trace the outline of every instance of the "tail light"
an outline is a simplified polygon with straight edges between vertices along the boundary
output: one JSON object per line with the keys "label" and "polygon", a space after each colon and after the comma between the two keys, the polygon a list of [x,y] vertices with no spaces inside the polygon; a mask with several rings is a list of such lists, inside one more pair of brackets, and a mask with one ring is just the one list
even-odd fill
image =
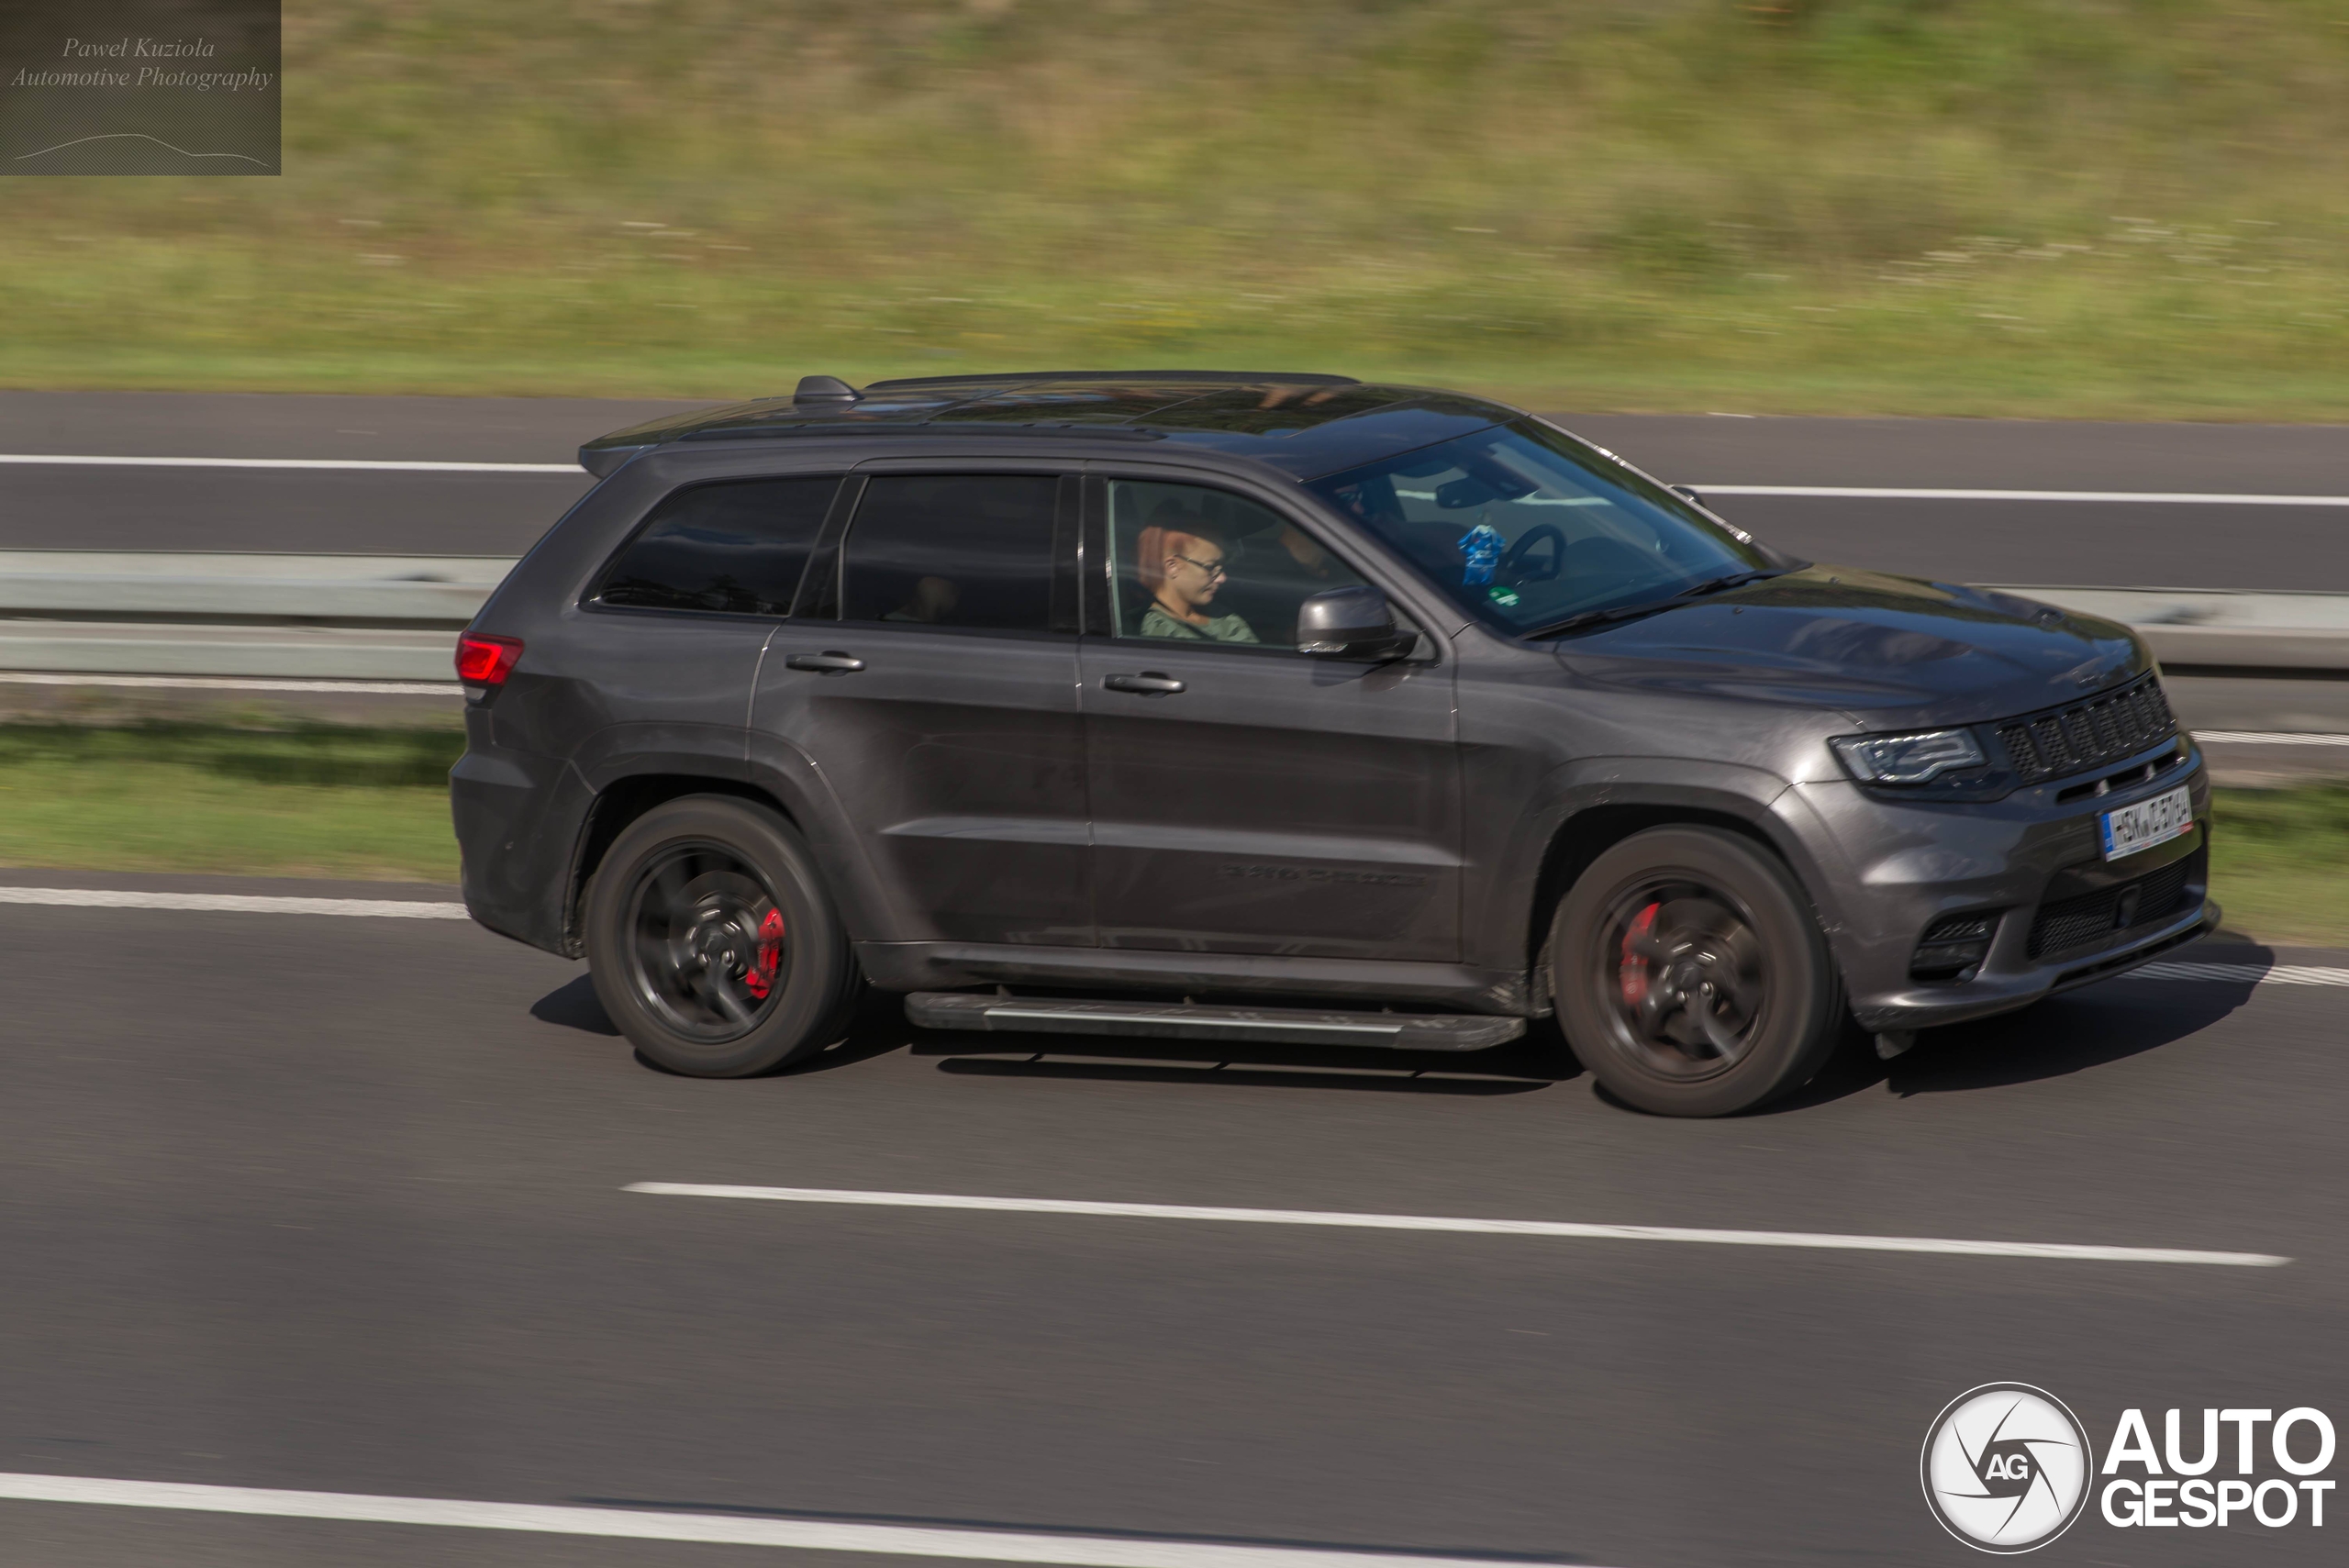
{"label": "tail light", "polygon": [[469,687],[498,687],[504,684],[525,648],[523,642],[518,639],[467,633],[460,637],[454,661],[459,680]]}

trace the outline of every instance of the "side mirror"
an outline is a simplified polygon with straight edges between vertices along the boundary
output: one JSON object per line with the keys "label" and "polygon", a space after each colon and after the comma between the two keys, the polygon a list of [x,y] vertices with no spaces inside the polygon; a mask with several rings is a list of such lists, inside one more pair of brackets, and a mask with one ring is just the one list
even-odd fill
{"label": "side mirror", "polygon": [[1417,648],[1419,633],[1397,628],[1384,592],[1375,586],[1364,585],[1332,590],[1309,596],[1299,605],[1296,637],[1297,651],[1314,656],[1365,662],[1384,662],[1407,657]]}

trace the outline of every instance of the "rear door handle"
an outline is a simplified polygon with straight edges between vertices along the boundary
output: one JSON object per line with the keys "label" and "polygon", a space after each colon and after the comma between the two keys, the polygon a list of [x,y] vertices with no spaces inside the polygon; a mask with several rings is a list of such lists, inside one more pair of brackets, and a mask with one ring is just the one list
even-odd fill
{"label": "rear door handle", "polygon": [[865,661],[844,652],[829,651],[818,653],[791,655],[785,662],[788,669],[829,674],[843,674],[863,672],[866,667]]}
{"label": "rear door handle", "polygon": [[1153,672],[1144,672],[1138,673],[1119,673],[1107,676],[1104,683],[1106,689],[1151,696],[1163,696],[1183,693],[1186,688],[1185,682]]}

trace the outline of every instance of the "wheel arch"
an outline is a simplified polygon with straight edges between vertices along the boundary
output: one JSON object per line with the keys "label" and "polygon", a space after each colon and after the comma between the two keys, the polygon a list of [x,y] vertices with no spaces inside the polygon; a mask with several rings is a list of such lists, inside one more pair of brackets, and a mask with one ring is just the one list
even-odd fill
{"label": "wheel arch", "polygon": [[1553,774],[1547,806],[1521,816],[1504,863],[1517,870],[1501,880],[1485,930],[1493,962],[1524,965],[1538,1014],[1551,1007],[1547,950],[1559,902],[1593,859],[1636,832],[1671,825],[1707,827],[1730,833],[1763,850],[1792,877],[1834,950],[1840,914],[1828,891],[1829,872],[1818,862],[1818,825],[1783,778],[1731,764],[1659,764],[1647,778],[1618,758],[1598,778],[1577,777],[1578,766]]}
{"label": "wheel arch", "polygon": [[742,781],[687,772],[656,772],[622,776],[609,783],[595,795],[583,820],[564,895],[562,927],[565,951],[574,958],[584,951],[582,923],[586,886],[609,849],[628,826],[651,810],[673,800],[702,795],[739,798],[770,809],[796,829],[801,826],[790,808],[772,793]]}
{"label": "wheel arch", "polygon": [[1548,845],[1534,883],[1525,958],[1535,981],[1537,1003],[1546,1011],[1553,1006],[1549,951],[1558,910],[1565,895],[1585,870],[1608,850],[1640,832],[1664,827],[1698,827],[1717,828],[1754,845],[1787,869],[1800,887],[1804,881],[1777,844],[1751,820],[1728,810],[1694,805],[1641,802],[1593,806],[1573,814],[1559,824]]}

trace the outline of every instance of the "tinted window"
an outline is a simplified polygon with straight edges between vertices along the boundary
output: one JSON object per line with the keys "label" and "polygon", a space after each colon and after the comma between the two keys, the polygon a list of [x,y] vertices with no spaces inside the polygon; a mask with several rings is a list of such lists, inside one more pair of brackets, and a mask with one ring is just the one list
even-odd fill
{"label": "tinted window", "polygon": [[786,616],[814,541],[840,482],[836,476],[719,483],[693,486],[669,496],[615,563],[596,596],[603,604],[634,607]]}
{"label": "tinted window", "polygon": [[1675,495],[1564,434],[1529,423],[1487,429],[1314,482],[1309,486],[1391,545],[1469,612],[1510,632],[1527,632],[1584,612],[1648,604],[1712,580],[1785,564],[1758,544],[1720,527]]}
{"label": "tinted window", "polygon": [[1057,479],[1022,475],[942,476],[881,476],[869,481],[845,544],[842,619],[1036,631],[1050,630]]}
{"label": "tinted window", "polygon": [[1119,636],[1294,648],[1297,606],[1311,594],[1359,584],[1363,580],[1302,529],[1265,506],[1230,493],[1187,484],[1114,480],[1108,484],[1113,609]]}

